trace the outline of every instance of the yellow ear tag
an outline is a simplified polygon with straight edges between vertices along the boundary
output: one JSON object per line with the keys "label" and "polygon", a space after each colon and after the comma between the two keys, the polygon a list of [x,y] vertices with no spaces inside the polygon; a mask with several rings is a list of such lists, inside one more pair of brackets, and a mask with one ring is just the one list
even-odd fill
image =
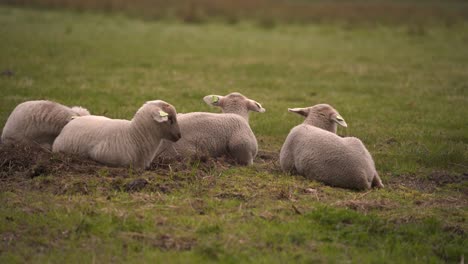
{"label": "yellow ear tag", "polygon": [[337,115],[336,118],[338,121],[344,121],[344,119],[339,115]]}
{"label": "yellow ear tag", "polygon": [[219,99],[218,97],[213,95],[212,98],[212,103],[216,103],[220,100]]}
{"label": "yellow ear tag", "polygon": [[165,112],[161,110],[160,112],[159,110],[159,114],[161,117],[165,117],[168,116],[168,113]]}

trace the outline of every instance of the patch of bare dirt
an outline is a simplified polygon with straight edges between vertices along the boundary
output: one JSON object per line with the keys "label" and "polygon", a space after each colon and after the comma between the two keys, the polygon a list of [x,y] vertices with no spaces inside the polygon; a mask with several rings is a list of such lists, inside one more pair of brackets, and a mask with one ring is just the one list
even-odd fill
{"label": "patch of bare dirt", "polygon": [[167,250],[186,251],[191,249],[195,246],[197,242],[195,238],[187,237],[178,237],[167,234],[158,235],[146,234],[134,232],[123,232],[119,235],[126,239],[136,240],[142,242],[155,248],[163,250]]}
{"label": "patch of bare dirt", "polygon": [[[53,153],[40,147],[20,145],[8,145],[0,144],[0,184],[2,190],[15,190],[19,189],[30,190],[38,190],[55,194],[89,194],[91,191],[88,181],[93,177],[103,185],[98,188],[108,188],[108,181],[112,181],[113,178],[123,177],[127,177],[131,174],[127,168],[116,168],[104,166],[94,161],[76,156],[57,153]],[[47,176],[37,180],[33,179],[40,176]],[[105,175],[109,177],[101,177]]]}
{"label": "patch of bare dirt", "polygon": [[[427,175],[426,177],[413,174],[404,174],[397,177],[393,177],[389,180],[388,184],[391,186],[403,186],[407,188],[414,189],[422,191],[433,191],[440,187],[445,186],[449,184],[457,184],[462,183],[468,181],[468,171],[462,174],[458,174],[444,171],[436,171]],[[462,192],[468,195],[468,190],[462,186]]]}
{"label": "patch of bare dirt", "polygon": [[[64,175],[68,173],[81,174],[94,174],[101,170],[104,166],[94,161],[73,155],[69,155],[58,153],[53,153],[40,147],[19,145],[8,145],[0,144],[0,178],[5,178],[21,176],[28,178],[33,178],[42,175]],[[117,176],[125,173],[126,169],[118,168],[110,168],[106,167],[109,175]]]}
{"label": "patch of bare dirt", "polygon": [[228,157],[211,158],[204,156],[200,157],[195,159],[182,159],[172,160],[159,158],[154,161],[150,166],[149,170],[157,172],[159,174],[165,175],[174,174],[175,172],[190,173],[195,169],[200,172],[200,176],[205,176],[211,173],[216,170],[224,170],[233,167],[236,162]]}
{"label": "patch of bare dirt", "polygon": [[336,205],[345,207],[354,210],[361,212],[366,213],[373,210],[387,210],[391,209],[396,208],[396,204],[390,201],[381,199],[383,200],[355,200],[341,201],[336,203]]}
{"label": "patch of bare dirt", "polygon": [[418,190],[423,191],[433,191],[436,189],[436,185],[432,182],[428,181],[426,181],[422,179],[416,175],[412,174],[401,174],[403,175],[399,175],[396,177],[391,177],[385,184],[390,187],[395,187],[402,186],[406,188]]}
{"label": "patch of bare dirt", "polygon": [[[98,189],[105,192],[116,190],[130,192],[138,192],[144,190],[156,192],[167,193],[194,182],[202,182],[203,187],[207,188],[216,184],[216,177],[224,170],[231,168],[235,163],[227,157],[215,158],[200,157],[200,159],[171,161],[159,160],[153,162],[149,170],[156,173],[142,178],[142,171],[134,171],[128,168],[109,167],[79,156],[52,152],[36,146],[14,145],[16,146],[0,144],[0,185],[2,190],[13,190],[17,189],[38,190],[55,194],[89,194]],[[34,181],[33,179],[40,176],[47,176]]]}
{"label": "patch of bare dirt", "polygon": [[433,172],[427,176],[427,180],[431,181],[432,182],[438,186],[443,186],[449,184],[459,183],[466,182],[468,181],[468,172],[466,172],[462,174],[455,174],[443,171],[436,171],[434,172]]}
{"label": "patch of bare dirt", "polygon": [[256,159],[260,159],[258,160],[265,162],[269,161],[273,161],[274,162],[279,160],[279,153],[277,152],[271,151],[259,150],[257,154],[257,155]]}
{"label": "patch of bare dirt", "polygon": [[254,162],[254,166],[273,174],[274,173],[281,173],[282,171],[279,162],[279,152],[269,151],[259,150],[256,158]]}

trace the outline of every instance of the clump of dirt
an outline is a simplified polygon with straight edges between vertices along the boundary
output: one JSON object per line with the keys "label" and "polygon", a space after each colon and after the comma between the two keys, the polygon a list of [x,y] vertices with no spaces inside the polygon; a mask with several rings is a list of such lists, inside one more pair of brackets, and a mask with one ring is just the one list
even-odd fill
{"label": "clump of dirt", "polygon": [[294,198],[293,191],[291,189],[287,188],[281,188],[277,194],[276,197],[278,200],[295,200]]}
{"label": "clump of dirt", "polygon": [[15,172],[20,171],[25,171],[31,169],[41,157],[44,153],[40,148],[29,146],[16,146],[0,144],[0,177],[3,178],[8,176]]}
{"label": "clump of dirt", "polygon": [[[0,144],[0,178],[5,178],[22,176],[28,178],[32,178],[43,175],[64,175],[72,173],[73,174],[89,174],[93,175],[102,170],[104,166],[94,161],[74,155],[70,155],[59,153],[53,153],[48,150],[36,146],[16,145],[10,145]],[[127,174],[126,169],[120,168],[108,168],[108,175],[120,175],[123,173]]]}
{"label": "clump of dirt", "polygon": [[141,178],[138,178],[130,182],[125,185],[125,191],[129,192],[133,192],[142,190],[149,182],[145,179]]}

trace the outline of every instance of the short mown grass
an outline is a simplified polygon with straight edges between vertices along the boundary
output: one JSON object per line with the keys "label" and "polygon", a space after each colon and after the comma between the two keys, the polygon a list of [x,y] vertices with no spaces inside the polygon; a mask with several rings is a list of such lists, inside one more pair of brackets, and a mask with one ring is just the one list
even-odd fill
{"label": "short mown grass", "polygon": [[[260,102],[268,111],[263,114],[252,113],[250,123],[258,139],[261,152],[252,167],[235,167],[222,162],[178,164],[184,169],[153,169],[141,172],[103,167],[91,168],[88,173],[49,171],[31,178],[22,173],[0,174],[0,262],[243,262],[408,263],[459,262],[468,252],[467,228],[468,122],[468,24],[419,26],[400,24],[393,26],[365,25],[346,27],[336,24],[280,25],[267,29],[242,21],[233,25],[214,23],[192,25],[169,21],[150,22],[113,15],[36,10],[0,7],[0,128],[16,104],[26,100],[47,99],[70,105],[82,105],[98,115],[129,119],[146,100],[162,99],[172,103],[179,112],[216,111],[203,103],[202,96],[237,91]],[[302,122],[302,118],[287,112],[287,107],[304,107],[324,102],[333,105],[347,121],[349,128],[339,130],[340,135],[360,137],[372,153],[386,189],[358,192],[325,186],[298,176],[286,175],[280,171],[277,156],[283,141],[292,127]],[[138,178],[146,179],[148,183],[142,190],[127,192],[124,186]]]}

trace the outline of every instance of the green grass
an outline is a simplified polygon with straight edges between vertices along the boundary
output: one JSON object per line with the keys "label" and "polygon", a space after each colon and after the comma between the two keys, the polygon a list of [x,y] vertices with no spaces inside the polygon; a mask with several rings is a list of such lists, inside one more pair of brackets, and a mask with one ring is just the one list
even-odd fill
{"label": "green grass", "polygon": [[[113,15],[7,8],[0,9],[0,73],[11,69],[13,76],[0,75],[0,127],[4,124],[11,110],[21,101],[44,98],[70,105],[83,105],[96,114],[129,119],[146,100],[162,99],[174,104],[179,112],[216,111],[203,103],[202,96],[237,91],[260,102],[268,111],[263,114],[252,113],[250,122],[262,150],[278,152],[289,130],[303,119],[286,111],[288,107],[303,107],[325,102],[336,107],[350,126],[345,130],[339,130],[339,134],[360,137],[372,153],[386,188],[363,193],[328,187],[306,179],[281,173],[277,164],[259,159],[249,168],[188,165],[188,170],[170,173],[147,171],[141,174],[124,170],[117,175],[105,168],[88,175],[48,174],[31,179],[13,176],[0,179],[0,262],[155,262],[283,262],[370,263],[457,262],[468,253],[467,226],[468,118],[468,24],[420,26],[415,32],[413,25],[344,27],[336,24],[280,25],[267,30],[247,21],[229,25],[214,23],[191,25],[168,21],[150,22]],[[119,186],[138,177],[148,179],[149,185],[140,192],[126,193]],[[462,179],[444,184],[437,184],[443,177]]]}

